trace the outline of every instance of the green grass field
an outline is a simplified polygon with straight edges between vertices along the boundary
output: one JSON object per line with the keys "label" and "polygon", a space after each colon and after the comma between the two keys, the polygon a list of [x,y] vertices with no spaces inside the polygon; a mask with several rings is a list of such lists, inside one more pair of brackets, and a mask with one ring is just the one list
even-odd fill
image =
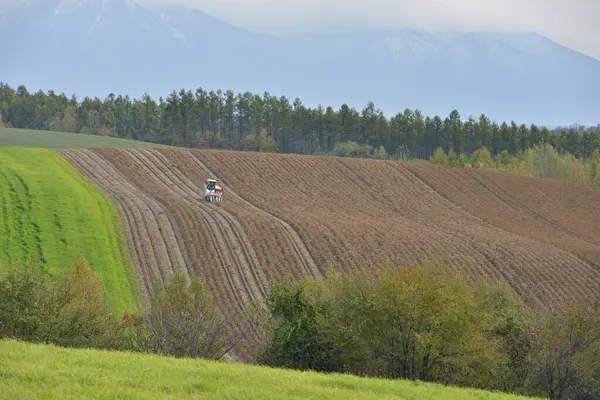
{"label": "green grass field", "polygon": [[69,149],[80,148],[103,147],[126,148],[139,148],[164,147],[166,146],[151,143],[110,137],[105,137],[88,134],[82,134],[48,131],[18,129],[0,128],[0,147],[31,147],[55,149]]}
{"label": "green grass field", "polygon": [[113,300],[116,311],[120,313],[126,308],[133,309],[139,291],[122,224],[115,206],[100,190],[86,180],[84,176],[54,151],[42,149],[0,148],[0,272],[10,264],[32,263],[51,272],[60,268],[70,268],[74,258],[81,254],[87,259],[92,269],[101,274],[104,288]]}
{"label": "green grass field", "polygon": [[477,390],[455,388],[434,384],[407,381],[358,378],[344,375],[334,375],[274,369],[247,365],[208,362],[203,360],[179,359],[143,354],[69,349],[11,341],[0,341],[0,391],[2,398],[11,399],[37,398],[52,399],[171,399],[194,398],[221,399],[420,399],[468,400],[473,399],[499,400],[528,399],[523,397]]}

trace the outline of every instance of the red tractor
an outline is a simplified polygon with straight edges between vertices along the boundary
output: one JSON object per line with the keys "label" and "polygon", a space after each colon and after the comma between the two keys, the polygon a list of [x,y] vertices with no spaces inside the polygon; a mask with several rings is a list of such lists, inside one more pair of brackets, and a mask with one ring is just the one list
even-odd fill
{"label": "red tractor", "polygon": [[210,202],[222,202],[223,191],[222,187],[219,186],[217,181],[213,179],[206,179],[204,185],[205,189],[205,193],[204,197],[205,201]]}

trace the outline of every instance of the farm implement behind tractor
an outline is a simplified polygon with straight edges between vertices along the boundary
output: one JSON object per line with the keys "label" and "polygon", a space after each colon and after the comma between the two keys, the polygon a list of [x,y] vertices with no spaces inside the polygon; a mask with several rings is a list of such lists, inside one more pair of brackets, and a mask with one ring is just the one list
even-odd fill
{"label": "farm implement behind tractor", "polygon": [[206,179],[204,184],[205,192],[204,197],[205,201],[210,202],[221,202],[223,194],[223,188],[218,185],[216,180],[212,179]]}

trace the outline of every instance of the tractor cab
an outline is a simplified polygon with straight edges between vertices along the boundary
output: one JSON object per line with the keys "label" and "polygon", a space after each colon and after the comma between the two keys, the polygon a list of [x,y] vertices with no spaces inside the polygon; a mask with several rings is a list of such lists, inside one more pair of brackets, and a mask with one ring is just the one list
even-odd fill
{"label": "tractor cab", "polygon": [[215,180],[207,180],[206,183],[206,189],[210,191],[214,191],[217,183]]}

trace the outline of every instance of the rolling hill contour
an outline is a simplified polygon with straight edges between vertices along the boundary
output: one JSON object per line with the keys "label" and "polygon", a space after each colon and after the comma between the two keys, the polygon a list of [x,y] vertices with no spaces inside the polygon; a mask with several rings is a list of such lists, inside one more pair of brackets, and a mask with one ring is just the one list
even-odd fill
{"label": "rolling hill contour", "polygon": [[[114,258],[94,259],[92,265],[110,285],[126,288],[127,260],[118,249],[127,245],[142,295],[146,295],[153,280],[165,281],[176,271],[202,278],[231,324],[239,328],[239,313],[252,302],[263,300],[269,291],[270,279],[314,277],[322,275],[328,266],[345,272],[354,267],[371,269],[389,261],[403,267],[434,260],[449,270],[470,276],[505,280],[533,308],[559,308],[574,300],[597,301],[600,295],[600,215],[590,212],[600,200],[600,189],[560,181],[539,179],[506,173],[407,162],[210,150],[96,147],[77,149],[3,149],[0,171],[30,171],[35,166],[20,167],[14,153],[22,158],[43,156],[55,163],[70,164],[113,201],[123,226],[111,222],[110,211],[100,198],[88,200],[77,212],[93,216],[99,206],[106,215],[92,235],[82,236],[96,240],[83,245],[88,253],[100,247]],[[60,174],[38,172],[36,179],[30,178],[29,188],[40,203],[53,198],[48,188],[63,182]],[[203,180],[210,176],[222,180],[226,196],[221,204],[203,203]],[[35,234],[35,225],[24,225],[20,219],[2,217],[10,238],[19,232]],[[109,288],[109,292],[122,305],[131,304],[133,290],[122,292]],[[71,212],[67,206],[58,211],[60,220],[77,225],[60,214]],[[118,241],[119,229],[123,229],[126,244]],[[15,197],[5,190],[4,198],[25,199]],[[56,250],[50,242],[41,247]],[[109,237],[99,242],[102,231]],[[3,254],[10,254],[14,241]],[[18,179],[9,179],[16,188]],[[86,189],[88,197],[96,192]]]}
{"label": "rolling hill contour", "polygon": [[[600,190],[568,183],[494,172],[401,162],[206,150],[100,148],[57,151],[115,200],[125,223],[129,244],[144,292],[152,279],[166,279],[174,270],[200,276],[209,287],[228,316],[233,319],[251,301],[263,299],[268,290],[269,278],[319,276],[328,264],[343,271],[353,267],[373,268],[387,261],[406,266],[431,260],[438,261],[452,270],[470,275],[506,280],[532,307],[558,307],[571,301],[597,298],[600,291],[600,216],[588,212],[600,199]],[[216,177],[224,182],[225,200],[219,205],[202,202],[202,182],[208,176]]]}

